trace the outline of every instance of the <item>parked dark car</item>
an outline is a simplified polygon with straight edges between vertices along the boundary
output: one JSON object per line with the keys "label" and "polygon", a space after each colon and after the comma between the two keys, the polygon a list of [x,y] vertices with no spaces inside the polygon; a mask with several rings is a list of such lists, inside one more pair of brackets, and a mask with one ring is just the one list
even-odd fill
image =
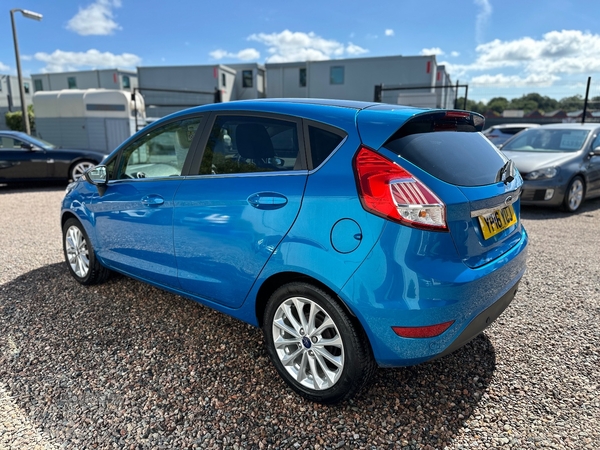
{"label": "parked dark car", "polygon": [[111,269],[190,298],[263,329],[267,351],[280,376],[297,392],[311,400],[330,403],[348,399],[366,385],[377,365],[388,367],[413,365],[446,355],[470,341],[497,318],[513,299],[526,265],[527,235],[520,221],[519,196],[522,180],[512,163],[480,133],[484,117],[467,111],[419,109],[386,104],[330,100],[294,99],[219,103],[186,110],[157,121],[122,144],[104,162],[67,187],[61,213],[64,255],[70,272],[77,281],[88,286],[105,280]]}
{"label": "parked dark car", "polygon": [[584,200],[600,196],[600,123],[588,124],[552,124],[526,130],[517,135],[501,146],[502,152],[513,161],[524,179],[523,191],[521,197],[522,204],[559,207],[569,212],[574,212],[579,209]]}
{"label": "parked dark car", "polygon": [[33,137],[21,132],[9,131],[0,131],[0,183],[54,180],[77,180],[87,170],[100,163],[106,154],[101,151],[60,148],[48,142]]}

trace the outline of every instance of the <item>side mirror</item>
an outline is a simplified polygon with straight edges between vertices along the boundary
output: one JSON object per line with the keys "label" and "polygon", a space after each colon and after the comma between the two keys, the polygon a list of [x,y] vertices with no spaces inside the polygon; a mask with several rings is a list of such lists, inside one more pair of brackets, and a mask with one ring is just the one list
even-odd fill
{"label": "side mirror", "polygon": [[108,177],[106,167],[101,165],[102,166],[97,166],[92,169],[85,172],[83,176],[86,180],[97,187],[100,196],[103,196],[107,188]]}
{"label": "side mirror", "polygon": [[85,172],[84,176],[87,181],[97,186],[99,185],[103,185],[107,184],[108,179],[106,167],[104,166],[97,166],[92,169]]}
{"label": "side mirror", "polygon": [[596,146],[598,147],[593,148],[591,152],[588,154],[591,156],[600,156],[600,146]]}
{"label": "side mirror", "polygon": [[34,150],[34,146],[32,144],[23,142],[21,145],[21,149],[22,149],[30,151]]}

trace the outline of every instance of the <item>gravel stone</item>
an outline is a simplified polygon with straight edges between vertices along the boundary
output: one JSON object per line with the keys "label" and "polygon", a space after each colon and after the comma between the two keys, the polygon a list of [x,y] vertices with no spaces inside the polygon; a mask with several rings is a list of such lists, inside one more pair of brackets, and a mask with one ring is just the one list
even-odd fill
{"label": "gravel stone", "polygon": [[512,304],[489,329],[458,351],[439,360],[414,367],[378,370],[370,387],[354,399],[333,407],[310,403],[292,393],[274,371],[263,348],[261,331],[186,299],[116,274],[101,286],[83,287],[71,278],[62,257],[59,209],[65,187],[21,187],[0,187],[0,449],[223,449],[468,449],[513,448],[599,449],[600,443],[600,200],[587,201],[578,214],[570,215],[554,210],[523,208],[522,219],[530,235],[528,269]]}

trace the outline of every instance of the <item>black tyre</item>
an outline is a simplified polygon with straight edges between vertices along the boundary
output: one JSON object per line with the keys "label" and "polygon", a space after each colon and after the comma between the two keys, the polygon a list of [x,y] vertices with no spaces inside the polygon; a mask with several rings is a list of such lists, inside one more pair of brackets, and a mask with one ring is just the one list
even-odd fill
{"label": "black tyre", "polygon": [[79,221],[73,218],[69,218],[65,223],[63,227],[63,249],[68,268],[74,278],[80,283],[84,285],[90,285],[102,283],[106,280],[110,272],[109,270],[101,265],[96,258],[92,245],[85,230]]}
{"label": "black tyre", "polygon": [[354,323],[344,310],[329,294],[318,288],[307,283],[293,282],[278,289],[270,298],[264,314],[263,331],[266,343],[267,351],[278,372],[294,391],[309,400],[327,404],[336,403],[350,398],[367,385],[376,368],[371,349],[366,336],[360,325]]}
{"label": "black tyre", "polygon": [[77,180],[89,169],[95,167],[96,163],[92,161],[88,160],[81,160],[83,161],[78,161],[71,166],[69,173],[70,178],[73,182]]}
{"label": "black tyre", "polygon": [[585,195],[585,187],[584,180],[580,176],[576,176],[570,182],[565,193],[565,197],[563,203],[563,209],[568,212],[574,212],[578,210],[583,202]]}

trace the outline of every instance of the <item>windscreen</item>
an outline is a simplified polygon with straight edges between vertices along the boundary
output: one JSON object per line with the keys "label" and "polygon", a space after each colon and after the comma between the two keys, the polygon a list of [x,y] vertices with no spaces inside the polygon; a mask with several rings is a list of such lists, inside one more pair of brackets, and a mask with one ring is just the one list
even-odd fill
{"label": "windscreen", "polygon": [[502,150],[536,152],[576,152],[582,148],[590,131],[588,130],[558,129],[536,129],[538,128],[525,131],[503,146]]}
{"label": "windscreen", "polygon": [[388,141],[383,147],[395,153],[441,180],[459,186],[479,186],[492,184],[498,181],[497,177],[499,172],[508,160],[503,154],[480,133],[472,132],[439,131],[435,132],[411,134]]}

